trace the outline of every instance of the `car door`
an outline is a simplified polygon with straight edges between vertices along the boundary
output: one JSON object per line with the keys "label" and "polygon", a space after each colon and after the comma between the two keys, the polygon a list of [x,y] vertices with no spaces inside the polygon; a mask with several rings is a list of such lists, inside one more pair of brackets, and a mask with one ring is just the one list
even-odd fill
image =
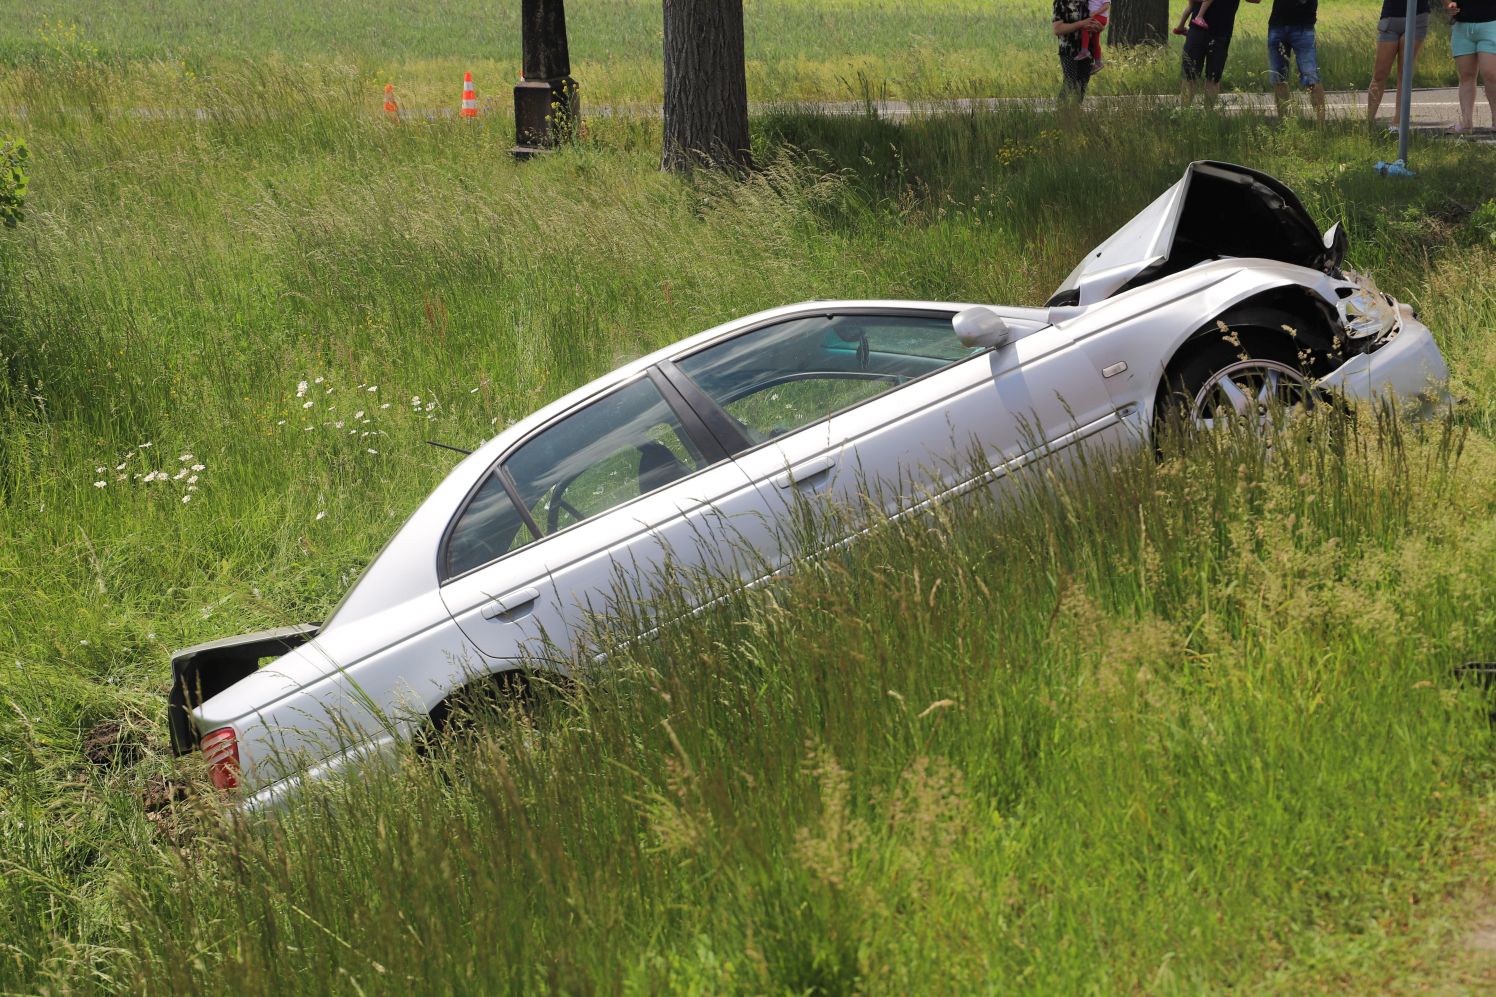
{"label": "car door", "polygon": [[762,555],[769,515],[761,493],[657,372],[651,371],[556,419],[509,451],[477,486],[449,528],[442,549],[442,599],[466,637],[490,659],[547,658],[563,666],[576,653],[589,649],[596,614],[612,613],[625,604],[643,606],[667,576],[681,586],[692,604],[706,599],[709,579],[762,576]]}
{"label": "car door", "polygon": [[1013,343],[997,349],[963,348],[950,325],[955,310],[851,309],[780,320],[662,365],[693,403],[717,407],[746,439],[735,460],[760,487],[779,524],[799,524],[807,512],[821,520],[818,536],[780,534],[776,556],[782,564],[810,542],[834,541],[867,511],[895,516],[978,484],[999,481],[1013,467],[1112,429],[1117,420],[1099,374],[1062,331],[1032,322]]}

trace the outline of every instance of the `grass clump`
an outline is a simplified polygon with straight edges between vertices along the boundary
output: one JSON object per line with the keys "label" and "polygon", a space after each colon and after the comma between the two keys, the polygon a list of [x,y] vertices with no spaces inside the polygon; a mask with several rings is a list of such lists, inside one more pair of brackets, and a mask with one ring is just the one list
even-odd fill
{"label": "grass clump", "polygon": [[1448,855],[1466,848],[1490,778],[1488,702],[1453,679],[1449,665],[1492,641],[1496,610],[1484,569],[1496,547],[1490,521],[1496,454],[1449,424],[1415,440],[1392,424],[1359,431],[1317,423],[1314,436],[1279,442],[1269,459],[1253,440],[1211,439],[1160,465],[1144,454],[1095,463],[1076,483],[1026,480],[1004,498],[880,528],[867,542],[616,658],[596,680],[528,714],[501,715],[458,750],[324,787],[274,823],[229,821],[183,858],[149,863],[133,874],[131,966],[138,984],[182,989],[230,983],[262,993],[309,985],[394,991],[439,978],[461,989],[844,993],[1256,988],[1371,978],[1428,938],[1400,927],[1449,888]]}

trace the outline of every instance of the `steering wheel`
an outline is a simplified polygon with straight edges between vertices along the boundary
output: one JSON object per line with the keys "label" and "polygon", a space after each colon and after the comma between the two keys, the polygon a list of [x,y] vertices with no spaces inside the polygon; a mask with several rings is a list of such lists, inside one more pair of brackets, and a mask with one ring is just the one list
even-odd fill
{"label": "steering wheel", "polygon": [[588,468],[584,468],[562,480],[552,489],[546,517],[546,534],[554,533],[558,527],[559,513],[564,510],[572,516],[575,521],[579,521],[585,518],[579,510],[565,499],[561,497],[565,492]]}

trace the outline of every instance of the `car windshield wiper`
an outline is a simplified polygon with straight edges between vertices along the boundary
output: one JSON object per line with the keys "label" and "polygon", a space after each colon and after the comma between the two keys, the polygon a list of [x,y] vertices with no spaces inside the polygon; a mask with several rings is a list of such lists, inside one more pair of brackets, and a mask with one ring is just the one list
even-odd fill
{"label": "car windshield wiper", "polygon": [[436,447],[453,451],[466,455],[471,455],[474,451],[443,443],[431,440],[426,440],[428,444]]}

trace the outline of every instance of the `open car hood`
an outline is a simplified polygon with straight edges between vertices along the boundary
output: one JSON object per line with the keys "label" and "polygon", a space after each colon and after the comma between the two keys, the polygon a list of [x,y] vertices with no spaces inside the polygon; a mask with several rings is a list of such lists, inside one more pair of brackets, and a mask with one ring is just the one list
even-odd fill
{"label": "open car hood", "polygon": [[1323,236],[1295,194],[1281,182],[1261,172],[1229,163],[1198,161],[1189,165],[1181,179],[1079,262],[1047,305],[1086,305],[1212,259],[1224,257],[1266,258],[1332,273],[1343,261],[1344,241],[1337,228]]}

